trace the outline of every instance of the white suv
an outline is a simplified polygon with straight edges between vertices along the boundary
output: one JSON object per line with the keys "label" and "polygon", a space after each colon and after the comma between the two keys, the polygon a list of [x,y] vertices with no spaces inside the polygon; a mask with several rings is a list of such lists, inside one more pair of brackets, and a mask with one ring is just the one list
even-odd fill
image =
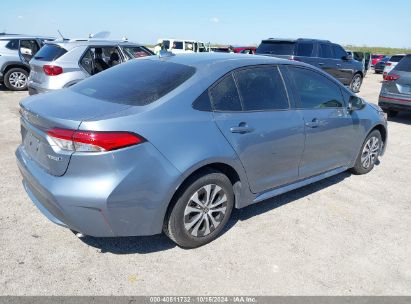
{"label": "white suv", "polygon": [[392,57],[385,63],[385,66],[383,72],[383,77],[385,77],[398,63],[401,59],[405,57],[405,54],[397,54],[397,55],[390,56]]}
{"label": "white suv", "polygon": [[202,42],[193,40],[175,39],[158,39],[158,44],[155,46],[154,51],[157,55],[162,49],[176,54],[183,53],[187,53],[208,52],[209,48]]}

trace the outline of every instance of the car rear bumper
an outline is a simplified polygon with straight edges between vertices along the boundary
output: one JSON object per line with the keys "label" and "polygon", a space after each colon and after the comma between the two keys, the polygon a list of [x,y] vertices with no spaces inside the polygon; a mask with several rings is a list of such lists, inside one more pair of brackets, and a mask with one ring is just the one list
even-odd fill
{"label": "car rear bumper", "polygon": [[378,105],[384,110],[408,111],[411,111],[411,97],[410,97],[403,95],[398,95],[388,96],[380,95],[379,98]]}
{"label": "car rear bumper", "polygon": [[[110,155],[106,158],[102,158],[106,165],[100,165],[96,163],[72,160],[66,173],[61,177],[50,175],[38,166],[28,155],[22,145],[16,150],[17,163],[23,178],[23,185],[31,200],[48,219],[57,224],[88,235],[99,237],[151,235],[161,233],[165,214],[169,203],[178,183],[181,175],[151,144],[147,143],[123,149],[129,151],[122,151],[123,156]],[[134,165],[112,167],[124,157]],[[93,174],[89,173],[96,165],[104,170],[96,170]],[[138,158],[139,153],[150,157]],[[108,165],[106,160],[112,158],[112,163]],[[85,172],[84,176],[78,176],[79,172]]]}
{"label": "car rear bumper", "polygon": [[32,81],[29,81],[28,86],[28,91],[29,95],[37,95],[35,94],[43,93],[51,91],[51,90],[44,88],[37,84]]}

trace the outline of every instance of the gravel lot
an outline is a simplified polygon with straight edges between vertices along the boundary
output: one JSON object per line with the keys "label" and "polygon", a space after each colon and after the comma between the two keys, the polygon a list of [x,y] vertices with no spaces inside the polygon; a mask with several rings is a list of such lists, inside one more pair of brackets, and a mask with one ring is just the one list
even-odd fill
{"label": "gravel lot", "polygon": [[[411,114],[401,114],[389,122],[389,147],[379,166],[366,176],[355,176],[345,173],[253,206],[234,212],[228,228],[219,239],[199,249],[185,250],[178,248],[164,236],[100,239],[88,237],[79,239],[69,231],[48,221],[31,202],[23,189],[13,153],[20,141],[18,110],[18,102],[28,94],[9,92],[0,86],[0,160],[1,164],[0,187],[0,295],[231,295],[411,295],[411,203],[410,169],[411,159]],[[365,79],[360,95],[376,103],[382,76],[369,73]]]}

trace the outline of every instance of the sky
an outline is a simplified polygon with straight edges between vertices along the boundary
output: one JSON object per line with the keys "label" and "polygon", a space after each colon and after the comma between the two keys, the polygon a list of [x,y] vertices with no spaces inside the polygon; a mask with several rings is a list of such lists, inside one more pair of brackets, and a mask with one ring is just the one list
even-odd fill
{"label": "sky", "polygon": [[411,48],[411,0],[396,0],[394,7],[390,7],[390,2],[378,0],[346,0],[340,1],[312,0],[308,1],[298,0],[279,1],[263,0],[162,0],[149,1],[116,0],[67,0],[63,1],[41,0],[23,2],[4,0],[0,7],[0,32],[31,34],[58,37],[58,28],[67,38],[85,38],[88,34],[103,31],[111,31],[110,39],[119,39],[125,36],[131,41],[147,44],[155,44],[158,38],[168,38],[191,39],[206,42],[238,45],[257,44],[262,40],[270,37],[283,38],[319,38],[345,45]]}

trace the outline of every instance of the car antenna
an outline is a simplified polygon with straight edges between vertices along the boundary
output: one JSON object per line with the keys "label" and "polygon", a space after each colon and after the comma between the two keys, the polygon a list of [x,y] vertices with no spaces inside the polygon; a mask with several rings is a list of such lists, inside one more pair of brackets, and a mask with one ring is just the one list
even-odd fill
{"label": "car antenna", "polygon": [[57,31],[61,37],[63,41],[68,39],[65,38],[64,37],[60,31],[58,29]]}

